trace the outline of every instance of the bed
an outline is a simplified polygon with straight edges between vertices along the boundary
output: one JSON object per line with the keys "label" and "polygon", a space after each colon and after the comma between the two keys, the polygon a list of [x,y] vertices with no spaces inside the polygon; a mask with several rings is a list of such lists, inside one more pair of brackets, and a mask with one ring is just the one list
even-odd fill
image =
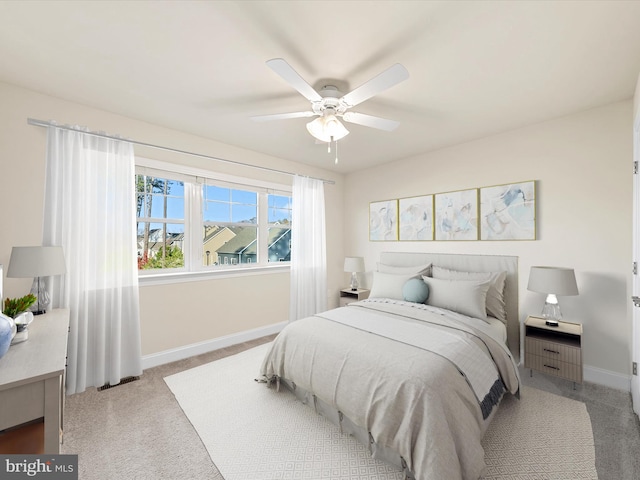
{"label": "bed", "polygon": [[[288,324],[274,340],[261,367],[261,374],[270,386],[289,388],[302,402],[311,406],[370,448],[372,456],[398,466],[408,479],[478,479],[485,466],[481,440],[504,394],[519,395],[520,381],[514,353],[519,352],[518,283],[517,257],[388,252],[382,254],[374,272],[370,298]],[[428,299],[422,299],[427,284]]]}

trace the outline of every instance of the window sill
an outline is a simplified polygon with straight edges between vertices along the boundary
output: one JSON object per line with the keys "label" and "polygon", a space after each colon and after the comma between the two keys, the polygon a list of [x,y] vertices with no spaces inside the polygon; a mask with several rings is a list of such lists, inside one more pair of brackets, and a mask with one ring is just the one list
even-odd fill
{"label": "window sill", "polygon": [[206,271],[190,272],[160,273],[156,274],[138,275],[139,286],[146,286],[208,280],[236,277],[240,277],[248,275],[259,275],[289,272],[290,268],[290,263],[285,265],[281,264],[277,265],[257,266],[237,268],[221,268],[214,271],[210,270]]}

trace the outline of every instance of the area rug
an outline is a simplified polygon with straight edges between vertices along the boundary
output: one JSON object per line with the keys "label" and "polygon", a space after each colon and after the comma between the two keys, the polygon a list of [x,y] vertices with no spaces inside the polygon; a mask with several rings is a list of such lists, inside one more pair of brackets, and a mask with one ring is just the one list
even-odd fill
{"label": "area rug", "polygon": [[[197,432],[215,464],[226,480],[325,479],[338,480],[403,479],[403,474],[395,468],[370,457],[368,449],[351,437],[340,433],[339,428],[299,401],[283,388],[278,394],[255,380],[268,345],[263,345],[235,355],[170,376],[164,379]],[[487,466],[483,479],[529,479],[597,479],[593,436],[589,416],[583,403],[524,386],[521,400],[506,396],[483,441]]]}

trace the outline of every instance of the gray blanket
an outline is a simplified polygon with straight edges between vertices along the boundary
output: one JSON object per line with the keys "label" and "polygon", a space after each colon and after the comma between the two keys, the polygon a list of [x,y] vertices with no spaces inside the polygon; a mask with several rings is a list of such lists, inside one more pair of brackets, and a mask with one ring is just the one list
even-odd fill
{"label": "gray blanket", "polygon": [[[427,349],[336,321],[336,317],[349,316],[370,318],[371,323],[388,322],[402,332],[409,323],[412,336],[430,337],[430,332],[446,330],[448,336],[459,338],[461,344],[472,344],[495,365],[500,384],[513,394],[520,388],[517,368],[505,346],[460,319],[459,315],[448,315],[437,309],[420,310],[400,302],[392,305],[361,302],[321,316],[314,316],[291,323],[276,338],[262,365],[261,372],[267,379],[281,378],[313,394],[324,403],[333,407],[355,424],[369,432],[371,441],[385,449],[397,452],[417,479],[478,479],[484,467],[484,453],[480,441],[492,415],[483,414],[482,400],[477,397],[465,372],[441,351],[434,352]],[[416,326],[425,333],[417,333]]]}

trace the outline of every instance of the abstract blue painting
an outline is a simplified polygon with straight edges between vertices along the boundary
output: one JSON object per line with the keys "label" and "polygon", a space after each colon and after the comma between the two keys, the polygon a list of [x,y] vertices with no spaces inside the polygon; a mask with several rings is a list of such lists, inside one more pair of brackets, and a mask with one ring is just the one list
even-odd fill
{"label": "abstract blue painting", "polygon": [[435,240],[478,240],[478,188],[466,190],[436,194],[435,199]]}
{"label": "abstract blue painting", "polygon": [[398,228],[397,224],[398,208],[398,200],[387,200],[389,201],[370,202],[369,223],[369,227],[370,241],[397,241],[398,237]]}
{"label": "abstract blue painting", "polygon": [[427,241],[433,240],[433,195],[419,196],[399,199],[399,240],[406,241],[418,240]]}
{"label": "abstract blue painting", "polygon": [[536,240],[535,199],[535,181],[522,182],[481,188],[480,195],[481,240]]}

